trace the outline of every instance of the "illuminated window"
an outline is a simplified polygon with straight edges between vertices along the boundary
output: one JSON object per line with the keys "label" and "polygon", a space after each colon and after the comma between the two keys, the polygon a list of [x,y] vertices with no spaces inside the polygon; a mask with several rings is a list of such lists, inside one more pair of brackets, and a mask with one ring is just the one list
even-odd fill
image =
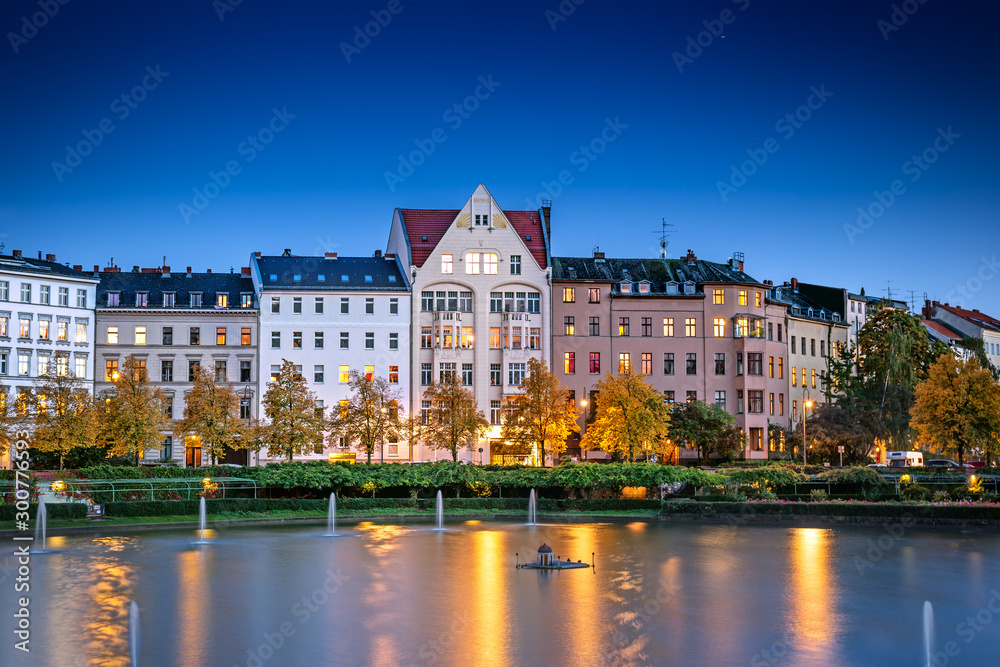
{"label": "illuminated window", "polygon": [[575,288],[567,287],[563,289],[563,303],[575,303]]}
{"label": "illuminated window", "polygon": [[629,317],[619,317],[619,331],[618,335],[626,337],[630,335],[630,322]]}
{"label": "illuminated window", "polygon": [[695,318],[685,318],[685,331],[687,337],[697,337],[696,322]]}
{"label": "illuminated window", "polygon": [[107,326],[107,344],[112,345],[118,344],[118,326]]}
{"label": "illuminated window", "polygon": [[769,413],[772,417],[775,413],[775,395],[773,392],[769,394]]}
{"label": "illuminated window", "polygon": [[760,292],[755,292],[755,304],[758,308],[762,306],[762,293]]}
{"label": "illuminated window", "polygon": [[59,321],[57,324],[57,339],[65,342],[68,338],[68,323],[64,321]]}
{"label": "illuminated window", "polygon": [[399,366],[389,366],[388,380],[390,384],[398,384],[399,380]]}
{"label": "illuminated window", "polygon": [[374,381],[374,365],[364,365],[364,376],[367,381]]}
{"label": "illuminated window", "polygon": [[748,305],[748,291],[744,289],[738,291],[738,303],[740,306],[744,306]]}
{"label": "illuminated window", "polygon": [[724,289],[713,289],[713,305],[724,305],[725,301],[724,296]]}
{"label": "illuminated window", "polygon": [[779,395],[779,401],[778,405],[779,411],[779,416],[783,416],[784,414],[784,397],[783,393]]}
{"label": "illuminated window", "polygon": [[247,346],[251,345],[251,328],[241,328],[241,346]]}
{"label": "illuminated window", "polygon": [[498,272],[498,256],[494,253],[483,253],[483,274],[496,275]]}
{"label": "illuminated window", "polygon": [[468,275],[478,275],[480,272],[480,253],[469,252],[465,254],[464,262],[465,264],[465,273]]}
{"label": "illuminated window", "polygon": [[674,318],[663,318],[663,337],[674,337]]}
{"label": "illuminated window", "polygon": [[348,383],[350,379],[349,376],[349,365],[339,365],[339,376],[338,378],[340,383]]}
{"label": "illuminated window", "polygon": [[797,384],[797,370],[795,366],[791,367],[791,383],[793,387],[799,386]]}
{"label": "illuminated window", "polygon": [[87,358],[77,356],[74,360],[75,364],[75,368],[74,372],[75,376],[82,379],[86,379],[87,363]]}
{"label": "illuminated window", "polygon": [[228,294],[224,293],[217,293],[216,298],[217,296],[216,306],[222,308],[228,308]]}
{"label": "illuminated window", "polygon": [[441,260],[441,270],[443,274],[453,274],[453,254],[443,254]]}
{"label": "illuminated window", "polygon": [[600,288],[589,288],[589,303],[600,303]]}
{"label": "illuminated window", "polygon": [[619,371],[622,375],[630,371],[630,353],[623,352],[619,354]]}
{"label": "illuminated window", "polygon": [[490,327],[490,349],[500,349],[501,345],[500,334],[500,327]]}
{"label": "illuminated window", "polygon": [[724,318],[714,318],[714,337],[725,337],[725,322]]}
{"label": "illuminated window", "polygon": [[575,316],[564,316],[564,335],[569,336],[575,335]]}
{"label": "illuminated window", "polygon": [[811,372],[811,386],[812,388],[816,388],[817,384],[817,372],[814,368]]}
{"label": "illuminated window", "polygon": [[779,357],[778,360],[778,378],[783,380],[784,376],[784,371],[783,358]]}
{"label": "illuminated window", "polygon": [[50,336],[50,327],[51,323],[50,320],[40,319],[39,322],[39,338],[43,340],[48,340]]}
{"label": "illuminated window", "polygon": [[109,359],[111,360],[106,360],[106,371],[105,376],[107,383],[112,381],[117,378],[118,360],[114,359]]}
{"label": "illuminated window", "polygon": [[802,387],[806,387],[807,385],[807,370],[804,366],[801,370],[801,383]]}
{"label": "illuminated window", "polygon": [[652,375],[652,353],[641,353],[641,373],[645,375]]}
{"label": "illuminated window", "polygon": [[223,346],[226,345],[227,335],[227,331],[226,327],[217,327],[217,345]]}
{"label": "illuminated window", "polygon": [[592,374],[600,374],[600,353],[596,352],[590,352],[589,355],[589,372]]}
{"label": "illuminated window", "polygon": [[135,345],[146,345],[146,326],[135,326]]}

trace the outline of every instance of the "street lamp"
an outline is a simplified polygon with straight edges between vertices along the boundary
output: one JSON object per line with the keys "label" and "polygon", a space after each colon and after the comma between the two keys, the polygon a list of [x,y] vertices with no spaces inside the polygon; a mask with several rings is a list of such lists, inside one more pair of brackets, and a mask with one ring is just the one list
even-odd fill
{"label": "street lamp", "polygon": [[808,391],[806,391],[803,402],[802,424],[803,426],[803,466],[806,466],[807,462],[806,424],[806,409],[813,407],[813,402],[808,397]]}
{"label": "street lamp", "polygon": [[587,419],[586,410],[588,403],[587,398],[582,398],[580,404],[584,411],[583,418],[584,418],[582,431],[581,434],[581,457],[585,460],[587,459],[586,455],[586,451],[583,446],[582,441],[585,435]]}

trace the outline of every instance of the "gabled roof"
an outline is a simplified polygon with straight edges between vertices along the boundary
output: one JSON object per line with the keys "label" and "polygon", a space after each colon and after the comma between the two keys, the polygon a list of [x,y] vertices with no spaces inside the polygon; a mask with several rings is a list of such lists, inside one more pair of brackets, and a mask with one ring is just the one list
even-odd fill
{"label": "gabled roof", "polygon": [[1000,332],[1000,320],[974,309],[970,310],[946,304],[934,303],[935,306],[973,323],[983,329]]}
{"label": "gabled roof", "polygon": [[[422,266],[461,211],[460,209],[399,209],[409,243],[412,263],[418,267]],[[502,211],[504,215],[537,262],[543,268],[547,265],[544,232],[538,211]]]}
{"label": "gabled roof", "polygon": [[263,290],[317,290],[336,291],[341,290],[364,291],[408,291],[408,285],[394,257],[361,257],[263,256],[252,258],[257,267]]}
{"label": "gabled roof", "polygon": [[700,284],[734,283],[739,284],[762,285],[757,280],[730,265],[700,260],[689,263],[684,259],[575,257],[552,257],[553,281],[639,282],[649,281],[651,285],[650,294],[664,294],[667,282],[684,283],[690,281]]}
{"label": "gabled roof", "polygon": [[78,279],[93,282],[97,280],[91,272],[85,272],[73,269],[63,264],[53,261],[13,256],[0,254],[0,272],[8,271],[54,277]]}
{"label": "gabled roof", "polygon": [[952,341],[954,343],[960,342],[964,337],[963,335],[947,327],[944,323],[928,319],[924,319],[922,322],[924,326],[942,337]]}
{"label": "gabled roof", "polygon": [[[201,306],[194,309],[207,310],[216,310],[216,294],[228,294],[229,310],[241,310],[241,294],[255,294],[251,278],[237,273],[173,273],[165,275],[157,272],[116,272],[99,272],[100,282],[97,287],[96,308],[108,308],[108,293],[119,293],[119,305],[111,308],[135,308],[137,292],[147,292],[147,305],[143,309],[163,309],[163,293],[175,293],[174,306],[167,309],[190,309],[191,293],[202,293]],[[257,308],[256,299],[252,297],[251,308]]]}

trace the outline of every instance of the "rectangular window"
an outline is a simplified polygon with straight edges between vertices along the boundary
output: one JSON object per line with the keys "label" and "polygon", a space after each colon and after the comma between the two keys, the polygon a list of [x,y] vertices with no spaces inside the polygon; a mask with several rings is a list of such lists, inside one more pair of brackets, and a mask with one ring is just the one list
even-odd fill
{"label": "rectangular window", "polygon": [[241,308],[251,308],[253,301],[253,295],[251,294],[241,293]]}
{"label": "rectangular window", "polygon": [[374,332],[365,332],[365,349],[371,350],[375,349]]}
{"label": "rectangular window", "polygon": [[778,378],[783,380],[784,376],[784,369],[783,358],[779,356],[778,361]]}
{"label": "rectangular window", "polygon": [[599,317],[589,317],[589,336],[599,336],[600,332]]}
{"label": "rectangular window", "polygon": [[429,386],[432,381],[432,364],[428,363],[421,363],[421,386]]}
{"label": "rectangular window", "polygon": [[794,354],[796,353],[796,338],[795,336],[791,336],[790,340],[791,346],[791,353]]}
{"label": "rectangular window", "polygon": [[338,379],[339,383],[344,384],[348,383],[350,380],[350,372],[349,365],[339,365],[338,375]]}
{"label": "rectangular window", "polygon": [[664,375],[673,375],[675,371],[674,368],[674,353],[664,353]]}
{"label": "rectangular window", "polygon": [[821,357],[825,357],[825,342],[824,340],[820,340],[820,355]]}
{"label": "rectangular window", "polygon": [[525,376],[525,363],[510,363],[508,367],[509,373],[509,380],[508,384],[512,386],[520,386]]}
{"label": "rectangular window", "polygon": [[48,340],[50,336],[50,329],[51,321],[46,319],[39,319],[39,339],[44,340]]}
{"label": "rectangular window", "polygon": [[228,293],[216,293],[216,306],[221,309],[228,308]]}
{"label": "rectangular window", "polygon": [[189,334],[190,345],[200,345],[200,327],[191,327]]}
{"label": "rectangular window", "polygon": [[503,292],[490,292],[490,313],[496,313],[503,312]]}
{"label": "rectangular window", "polygon": [[532,349],[535,350],[540,349],[540,327],[533,327],[528,330],[529,332],[528,349]]}
{"label": "rectangular window", "polygon": [[697,401],[697,391],[686,391],[686,401],[689,403]]}
{"label": "rectangular window", "polygon": [[510,255],[510,271],[511,275],[521,275],[521,255]]}
{"label": "rectangular window", "polygon": [[726,365],[726,353],[715,353],[714,357],[715,365],[715,375],[725,375],[726,371],[725,367]]}
{"label": "rectangular window", "polygon": [[202,307],[202,293],[190,293],[190,307]]}
{"label": "rectangular window", "polygon": [[198,371],[200,367],[200,362],[197,360],[188,360],[188,382],[193,382]]}
{"label": "rectangular window", "polygon": [[465,254],[464,260],[465,266],[465,271],[467,275],[478,275],[480,272],[480,253],[470,252]]}
{"label": "rectangular window", "polygon": [[442,274],[453,274],[453,254],[442,254],[441,261],[441,270]]}
{"label": "rectangular window", "polygon": [[641,373],[645,375],[652,375],[652,353],[641,353]]}
{"label": "rectangular window", "polygon": [[[390,332],[388,340],[388,346],[390,350],[399,350],[399,334],[395,332]],[[469,331],[471,337],[471,327],[468,327]]]}
{"label": "rectangular window", "polygon": [[[106,360],[106,366],[105,381],[110,382],[114,381],[117,377],[118,360],[114,359],[109,359],[111,360]],[[25,375],[26,373],[20,373]]]}
{"label": "rectangular window", "polygon": [[31,284],[27,283],[21,283],[21,302],[26,303],[31,303]]}
{"label": "rectangular window", "polygon": [[696,319],[694,318],[685,318],[685,335],[688,337],[697,337]]}
{"label": "rectangular window", "polygon": [[501,401],[497,400],[490,400],[490,425],[499,425],[501,422]]}
{"label": "rectangular window", "polygon": [[589,298],[589,303],[600,303],[600,288],[588,288]]}
{"label": "rectangular window", "polygon": [[455,381],[456,369],[456,364],[452,362],[443,362],[439,364],[439,382],[444,383],[450,381]]}
{"label": "rectangular window", "polygon": [[45,305],[50,305],[51,301],[51,287],[46,285],[41,285],[39,292],[39,303]]}
{"label": "rectangular window", "polygon": [[722,410],[726,410],[726,391],[715,391],[715,405]]}
{"label": "rectangular window", "polygon": [[[490,349],[500,349],[501,345],[500,334],[500,327],[491,327],[489,331],[490,339]],[[427,328],[428,332],[428,336],[429,338],[429,327]]]}
{"label": "rectangular window", "polygon": [[324,340],[324,332],[318,331],[314,333],[314,349],[323,349],[325,341]]}
{"label": "rectangular window", "polygon": [[162,330],[162,344],[165,346],[172,346],[172,327],[164,326]]}
{"label": "rectangular window", "polygon": [[[461,337],[459,343],[462,348],[469,349],[473,347],[474,338],[473,333],[473,328],[470,326],[465,326],[460,328]],[[392,344],[392,337],[398,334],[390,334],[390,349],[396,349]],[[459,331],[458,327],[455,331]]]}
{"label": "rectangular window", "polygon": [[434,307],[434,295],[433,291],[421,291],[421,312],[429,312],[433,311]]}
{"label": "rectangular window", "polygon": [[686,363],[686,375],[697,375],[697,357],[696,353],[686,353],[685,357]]}
{"label": "rectangular window", "polygon": [[652,317],[641,317],[641,337],[648,337],[652,336]]}
{"label": "rectangular window", "polygon": [[810,352],[811,356],[815,357],[816,355],[816,339],[810,339]]}
{"label": "rectangular window", "polygon": [[0,337],[5,337],[9,335],[8,326],[9,318],[6,316],[0,316]]}
{"label": "rectangular window", "polygon": [[[431,409],[431,401],[423,400],[421,402],[420,418],[420,422],[423,426],[429,424],[430,413]],[[426,384],[430,384],[429,382]]]}
{"label": "rectangular window", "polygon": [[511,328],[511,345],[512,349],[520,349],[522,340],[521,335],[522,327],[516,326]]}
{"label": "rectangular window", "polygon": [[119,306],[120,302],[120,292],[109,292],[107,295],[107,303],[108,307],[115,307]]}
{"label": "rectangular window", "polygon": [[280,349],[280,340],[281,336],[280,331],[271,331],[271,349]]}
{"label": "rectangular window", "polygon": [[[68,341],[68,322],[63,321],[59,321],[57,324],[57,340],[64,341]],[[78,327],[81,323],[78,323]],[[77,342],[82,342],[78,340]]]}
{"label": "rectangular window", "polygon": [[600,352],[590,352],[589,355],[589,372],[592,374],[598,374],[601,372],[600,363]]}
{"label": "rectangular window", "polygon": [[757,291],[759,292],[755,292],[755,304],[758,308],[762,306],[762,292]]}
{"label": "rectangular window", "polygon": [[575,352],[564,352],[564,374],[575,374]]}
{"label": "rectangular window", "polygon": [[293,307],[292,314],[302,314],[302,297],[293,297]]}
{"label": "rectangular window", "polygon": [[793,387],[797,387],[797,369],[795,366],[791,366],[791,383]]}
{"label": "rectangular window", "polygon": [[463,312],[472,312],[472,292],[467,291],[463,291],[459,293],[458,311]]}
{"label": "rectangular window", "polygon": [[252,382],[252,368],[250,360],[240,360],[240,382]]}
{"label": "rectangular window", "polygon": [[[340,342],[340,349],[349,349],[349,332],[340,332],[339,340]],[[425,329],[429,329],[429,327],[425,327]]]}
{"label": "rectangular window", "polygon": [[467,386],[471,386],[473,383],[473,364],[469,363],[462,363],[462,374],[461,379],[462,385]]}
{"label": "rectangular window", "polygon": [[[0,281],[0,300],[5,301],[9,301],[9,281]],[[67,288],[60,288],[60,291],[64,289]],[[59,305],[67,305],[61,303]]]}
{"label": "rectangular window", "polygon": [[527,297],[527,312],[532,313],[540,313],[540,292],[528,292]]}
{"label": "rectangular window", "polygon": [[724,318],[714,318],[713,326],[714,332],[714,337],[725,337],[725,322]]}
{"label": "rectangular window", "polygon": [[[389,298],[389,315],[398,315],[398,298]],[[469,310],[471,311],[471,302]],[[469,293],[470,297],[471,299],[471,293]]]}
{"label": "rectangular window", "polygon": [[665,404],[672,405],[675,403],[675,392],[671,390],[664,390],[664,398],[663,400]]}
{"label": "rectangular window", "polygon": [[744,414],[744,390],[737,390],[737,399],[736,414]]}
{"label": "rectangular window", "polygon": [[226,382],[228,377],[227,372],[227,362],[224,360],[216,360],[215,365],[215,382]]}
{"label": "rectangular window", "polygon": [[713,289],[713,305],[724,305],[725,301],[724,296],[724,289]]}
{"label": "rectangular window", "polygon": [[345,297],[340,298],[340,310],[341,314],[349,314],[349,298]]}
{"label": "rectangular window", "polygon": [[631,372],[630,359],[630,353],[625,352],[621,352],[619,355],[619,374],[625,374]]}
{"label": "rectangular window", "polygon": [[782,324],[778,322],[777,327],[777,340],[778,342],[782,342]]}
{"label": "rectangular window", "polygon": [[314,373],[313,382],[316,384],[320,384],[324,383],[324,365],[314,365]]}
{"label": "rectangular window", "polygon": [[748,291],[744,289],[738,291],[738,304],[741,306],[748,306]]}
{"label": "rectangular window", "polygon": [[227,335],[227,331],[226,327],[217,327],[217,339],[216,344],[222,346],[226,345]]}
{"label": "rectangular window", "polygon": [[772,391],[769,395],[769,414],[774,417],[775,414],[775,395]]}
{"label": "rectangular window", "polygon": [[496,275],[498,272],[498,256],[494,253],[485,253],[483,256],[483,273],[489,275]]}
{"label": "rectangular window", "polygon": [[564,335],[569,336],[575,335],[575,316],[564,316]]}
{"label": "rectangular window", "polygon": [[75,366],[74,375],[78,378],[82,379],[86,379],[87,371],[87,360],[85,357],[81,357],[77,356],[74,360],[75,362]]}
{"label": "rectangular window", "polygon": [[136,326],[134,334],[135,336],[135,345],[146,345],[146,326]]}
{"label": "rectangular window", "polygon": [[812,388],[816,388],[817,384],[817,373],[816,369],[812,369],[811,374],[811,386]]}
{"label": "rectangular window", "polygon": [[241,328],[241,346],[247,346],[251,345],[251,328]]}
{"label": "rectangular window", "polygon": [[569,287],[565,287],[563,290],[563,303],[575,303],[575,288]]}
{"label": "rectangular window", "polygon": [[779,412],[779,416],[784,416],[784,394],[779,392],[779,400],[778,404]]}
{"label": "rectangular window", "polygon": [[762,376],[763,374],[763,354],[758,352],[759,353],[747,353],[747,375]]}
{"label": "rectangular window", "polygon": [[365,314],[372,315],[374,314],[374,298],[365,298]]}
{"label": "rectangular window", "polygon": [[626,337],[630,335],[630,326],[629,317],[619,317],[619,330],[618,335],[621,337]]}
{"label": "rectangular window", "polygon": [[748,390],[748,414],[763,414],[764,410],[764,403],[763,390]]}
{"label": "rectangular window", "polygon": [[[423,326],[421,329],[421,348],[428,349],[432,347],[432,327],[428,326]],[[341,333],[341,348],[346,350],[347,336],[346,331]]]}
{"label": "rectangular window", "polygon": [[[119,331],[117,326],[107,326],[107,345],[117,345],[119,341],[118,338]],[[28,337],[27,333],[24,330],[24,324],[27,320],[21,320],[22,324],[22,328],[21,337]]]}
{"label": "rectangular window", "polygon": [[497,363],[495,364],[490,364],[490,382],[491,386],[502,386],[502,371],[501,364]]}
{"label": "rectangular window", "polygon": [[169,308],[173,308],[175,304],[175,293],[163,293],[163,306]]}
{"label": "rectangular window", "polygon": [[769,341],[773,341],[773,323],[768,321],[767,326],[767,337]]}
{"label": "rectangular window", "polygon": [[270,370],[269,381],[272,383],[276,382],[280,371],[280,365],[271,365]]}
{"label": "rectangular window", "polygon": [[802,387],[806,387],[807,385],[807,370],[804,366],[801,370],[801,383]]}
{"label": "rectangular window", "polygon": [[390,365],[389,367],[388,380],[390,384],[399,384],[399,365]]}
{"label": "rectangular window", "polygon": [[674,337],[674,318],[663,318],[663,337]]}

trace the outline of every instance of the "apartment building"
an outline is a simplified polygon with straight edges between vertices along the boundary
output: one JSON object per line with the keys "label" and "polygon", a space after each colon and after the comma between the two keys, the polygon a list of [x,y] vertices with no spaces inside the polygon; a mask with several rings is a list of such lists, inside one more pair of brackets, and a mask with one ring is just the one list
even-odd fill
{"label": "apartment building", "polygon": [[987,358],[994,367],[1000,368],[1000,320],[975,309],[971,310],[936,301],[925,300],[925,304],[922,310],[924,318],[940,324],[962,337],[982,339]]}
{"label": "apartment building", "polygon": [[[95,392],[99,394],[112,388],[112,379],[130,355],[146,370],[150,383],[162,390],[167,400],[166,412],[174,421],[183,417],[185,395],[191,390],[198,366],[213,369],[216,381],[233,384],[239,396],[241,417],[257,417],[258,387],[258,306],[248,267],[237,273],[192,273],[190,266],[183,273],[172,273],[170,267],[142,268],[136,266],[129,272],[111,266],[93,274],[100,278],[96,302]],[[171,462],[187,466],[208,465],[198,438],[190,437],[184,442],[174,442],[173,432],[163,431],[161,448],[148,450],[143,457],[144,462]],[[246,465],[257,462],[246,450],[228,453],[222,462]]]}
{"label": "apartment building", "polygon": [[[550,336],[549,205],[535,211],[502,210],[484,185],[480,185],[459,209],[395,209],[388,241],[388,252],[398,256],[412,279],[412,323],[411,410],[426,413],[430,406],[421,393],[430,383],[450,374],[472,391],[492,426],[487,436],[460,453],[462,460],[503,463],[538,462],[536,453],[513,448],[500,442],[500,417],[503,398],[516,393],[526,373],[528,358],[550,359]],[[422,448],[413,455],[419,460],[432,460],[443,454]]]}
{"label": "apartment building", "polygon": [[[0,255],[0,402],[9,405],[22,392],[30,388],[38,377],[53,369],[62,374],[72,373],[85,382],[88,390],[92,390],[94,377],[92,369],[94,350],[93,330],[95,297],[97,278],[83,271],[81,266],[70,267],[57,262],[54,254],[32,258],[24,257],[21,251],[15,250],[9,255]],[[10,450],[0,465],[10,468]]]}
{"label": "apartment building", "polygon": [[[570,388],[577,403],[588,402],[579,422],[581,437],[595,413],[596,385],[608,370],[617,375],[627,369],[645,375],[667,402],[697,400],[713,403],[733,414],[749,439],[742,458],[765,460],[772,445],[768,440],[768,422],[787,422],[786,346],[784,308],[767,301],[769,287],[744,273],[742,259],[719,263],[701,260],[691,251],[681,258],[609,258],[596,250],[591,257],[553,257],[553,361],[555,374]],[[602,452],[580,452],[581,458],[603,458]],[[681,449],[680,458],[697,456],[694,449]]]}
{"label": "apartment building", "polygon": [[[391,386],[399,389],[403,411],[409,404],[411,342],[410,319],[410,286],[404,266],[395,254],[378,251],[371,257],[339,257],[335,252],[321,256],[295,256],[289,248],[280,256],[264,256],[255,252],[250,260],[253,285],[261,303],[260,326],[260,356],[262,372],[259,379],[258,394],[262,398],[284,360],[291,360],[328,414],[350,395],[349,378],[351,371],[386,378]],[[342,441],[324,451],[295,457],[302,460],[327,460],[358,452],[356,443]],[[374,459],[389,462],[411,459],[409,450],[400,443],[387,441]],[[262,452],[262,462],[269,460]]]}

